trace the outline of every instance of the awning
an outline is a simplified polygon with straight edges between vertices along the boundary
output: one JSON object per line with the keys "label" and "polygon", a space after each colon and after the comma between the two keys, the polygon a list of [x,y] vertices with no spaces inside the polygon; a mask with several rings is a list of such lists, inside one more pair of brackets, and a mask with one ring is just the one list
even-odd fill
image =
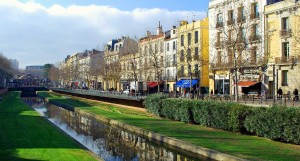
{"label": "awning", "polygon": [[[238,86],[243,87],[249,87],[257,84],[261,82],[246,81],[240,81],[242,82],[238,82]],[[235,84],[234,83],[234,85],[235,85]]]}
{"label": "awning", "polygon": [[186,88],[190,88],[190,84],[192,84],[192,86],[193,86],[198,83],[198,79],[192,79],[191,81],[189,80],[180,80],[176,82],[176,87]]}
{"label": "awning", "polygon": [[158,86],[158,82],[147,82],[147,86],[150,88],[154,88],[154,87]]}

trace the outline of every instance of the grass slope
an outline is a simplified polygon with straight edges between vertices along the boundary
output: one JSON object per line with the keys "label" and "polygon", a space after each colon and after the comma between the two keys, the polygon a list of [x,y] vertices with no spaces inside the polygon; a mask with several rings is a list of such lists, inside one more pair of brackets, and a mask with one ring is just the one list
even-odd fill
{"label": "grass slope", "polygon": [[175,138],[203,147],[212,149],[232,155],[251,160],[265,160],[284,161],[300,160],[300,146],[278,142],[254,136],[241,135],[241,134],[203,127],[203,126],[187,124],[180,122],[154,117],[150,114],[145,112],[137,111],[130,109],[126,109],[89,100],[76,98],[66,98],[65,96],[50,94],[42,91],[39,95],[67,104],[74,106],[88,112],[100,115],[132,125]]}
{"label": "grass slope", "polygon": [[10,92],[4,95],[4,100],[0,101],[0,160],[11,161],[9,160],[26,161],[35,160],[80,161],[91,161],[96,160],[89,152],[83,149],[80,145],[48,122],[21,100],[19,92]]}

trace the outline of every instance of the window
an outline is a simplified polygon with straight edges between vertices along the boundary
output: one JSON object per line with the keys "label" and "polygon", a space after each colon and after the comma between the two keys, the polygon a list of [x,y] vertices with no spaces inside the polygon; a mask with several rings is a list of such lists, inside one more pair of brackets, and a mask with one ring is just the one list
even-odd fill
{"label": "window", "polygon": [[255,24],[254,27],[255,35],[258,36],[259,34],[258,24]]}
{"label": "window", "polygon": [[184,76],[184,67],[185,66],[181,65],[181,69],[180,72],[181,76]]}
{"label": "window", "polygon": [[198,43],[198,31],[195,31],[195,43]]}
{"label": "window", "polygon": [[191,33],[188,33],[188,46],[192,45],[191,44]]}
{"label": "window", "polygon": [[198,56],[199,52],[199,51],[198,47],[195,47],[195,56]]}
{"label": "window", "polygon": [[191,59],[191,49],[188,49],[187,52],[187,60],[190,61]]}
{"label": "window", "polygon": [[176,34],[176,32],[177,31],[173,30],[173,34]]}
{"label": "window", "polygon": [[176,56],[177,55],[173,54],[173,66],[177,65],[176,64]]}
{"label": "window", "polygon": [[176,43],[177,42],[173,41],[173,50],[176,50]]}
{"label": "window", "polygon": [[220,24],[223,22],[222,15],[222,13],[218,13],[220,14],[217,14],[217,23]]}
{"label": "window", "polygon": [[283,19],[282,17],[282,30],[283,30],[287,31],[289,28],[289,21],[288,17],[284,17]]}
{"label": "window", "polygon": [[180,52],[180,60],[183,61],[184,61],[184,51],[182,49]]}
{"label": "window", "polygon": [[282,86],[287,86],[288,84],[288,71],[286,70],[282,70]]}
{"label": "window", "polygon": [[169,43],[167,43],[167,51],[169,51]]}
{"label": "window", "polygon": [[164,48],[164,42],[160,42],[160,52],[163,52]]}
{"label": "window", "polygon": [[283,55],[282,56],[288,59],[289,57],[289,42],[284,42],[283,45]]}
{"label": "window", "polygon": [[250,17],[251,17],[251,19],[259,18],[259,12],[258,3],[252,3],[251,8],[252,9]]}
{"label": "window", "polygon": [[191,74],[191,66],[192,65],[188,64],[188,73]]}
{"label": "window", "polygon": [[181,46],[184,46],[184,35],[181,35]]}
{"label": "window", "polygon": [[238,17],[237,22],[240,23],[244,22],[245,20],[245,18],[244,7],[242,6],[238,8]]}
{"label": "window", "polygon": [[198,64],[196,64],[195,63],[194,68],[195,73],[198,72],[198,68],[199,68]]}
{"label": "window", "polygon": [[229,10],[228,13],[228,20],[233,20],[233,10]]}

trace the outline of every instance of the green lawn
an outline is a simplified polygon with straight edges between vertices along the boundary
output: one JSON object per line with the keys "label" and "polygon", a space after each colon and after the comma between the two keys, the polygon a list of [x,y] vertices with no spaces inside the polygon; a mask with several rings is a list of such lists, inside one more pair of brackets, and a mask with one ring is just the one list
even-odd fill
{"label": "green lawn", "polygon": [[208,148],[246,159],[253,160],[272,160],[285,161],[300,160],[300,146],[278,142],[254,136],[240,135],[242,134],[208,128],[197,125],[185,124],[185,123],[158,118],[148,113],[126,109],[89,100],[76,98],[67,98],[63,96],[40,92],[39,95],[67,104],[72,105],[84,111],[100,115],[139,127],[168,136],[183,140],[199,146]]}
{"label": "green lawn", "polygon": [[97,160],[91,153],[84,149],[72,139],[52,125],[21,100],[19,92],[10,92],[3,96],[4,100],[0,101],[0,160],[7,161],[11,160],[16,161],[50,160],[65,161],[90,161]]}

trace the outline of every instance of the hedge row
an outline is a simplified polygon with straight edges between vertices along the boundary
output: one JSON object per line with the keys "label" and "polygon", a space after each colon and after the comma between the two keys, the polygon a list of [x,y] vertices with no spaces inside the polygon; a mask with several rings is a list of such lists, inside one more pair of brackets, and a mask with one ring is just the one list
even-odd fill
{"label": "hedge row", "polygon": [[166,98],[164,95],[155,94],[147,97],[144,102],[148,111],[158,116],[174,120],[190,123],[198,124],[206,126],[235,132],[248,133],[252,133],[256,135],[261,136],[275,140],[277,140],[300,144],[300,108],[286,108],[274,106],[270,108],[258,107],[257,108],[239,104],[237,103],[227,103],[208,100],[198,101],[200,100],[176,99]]}

